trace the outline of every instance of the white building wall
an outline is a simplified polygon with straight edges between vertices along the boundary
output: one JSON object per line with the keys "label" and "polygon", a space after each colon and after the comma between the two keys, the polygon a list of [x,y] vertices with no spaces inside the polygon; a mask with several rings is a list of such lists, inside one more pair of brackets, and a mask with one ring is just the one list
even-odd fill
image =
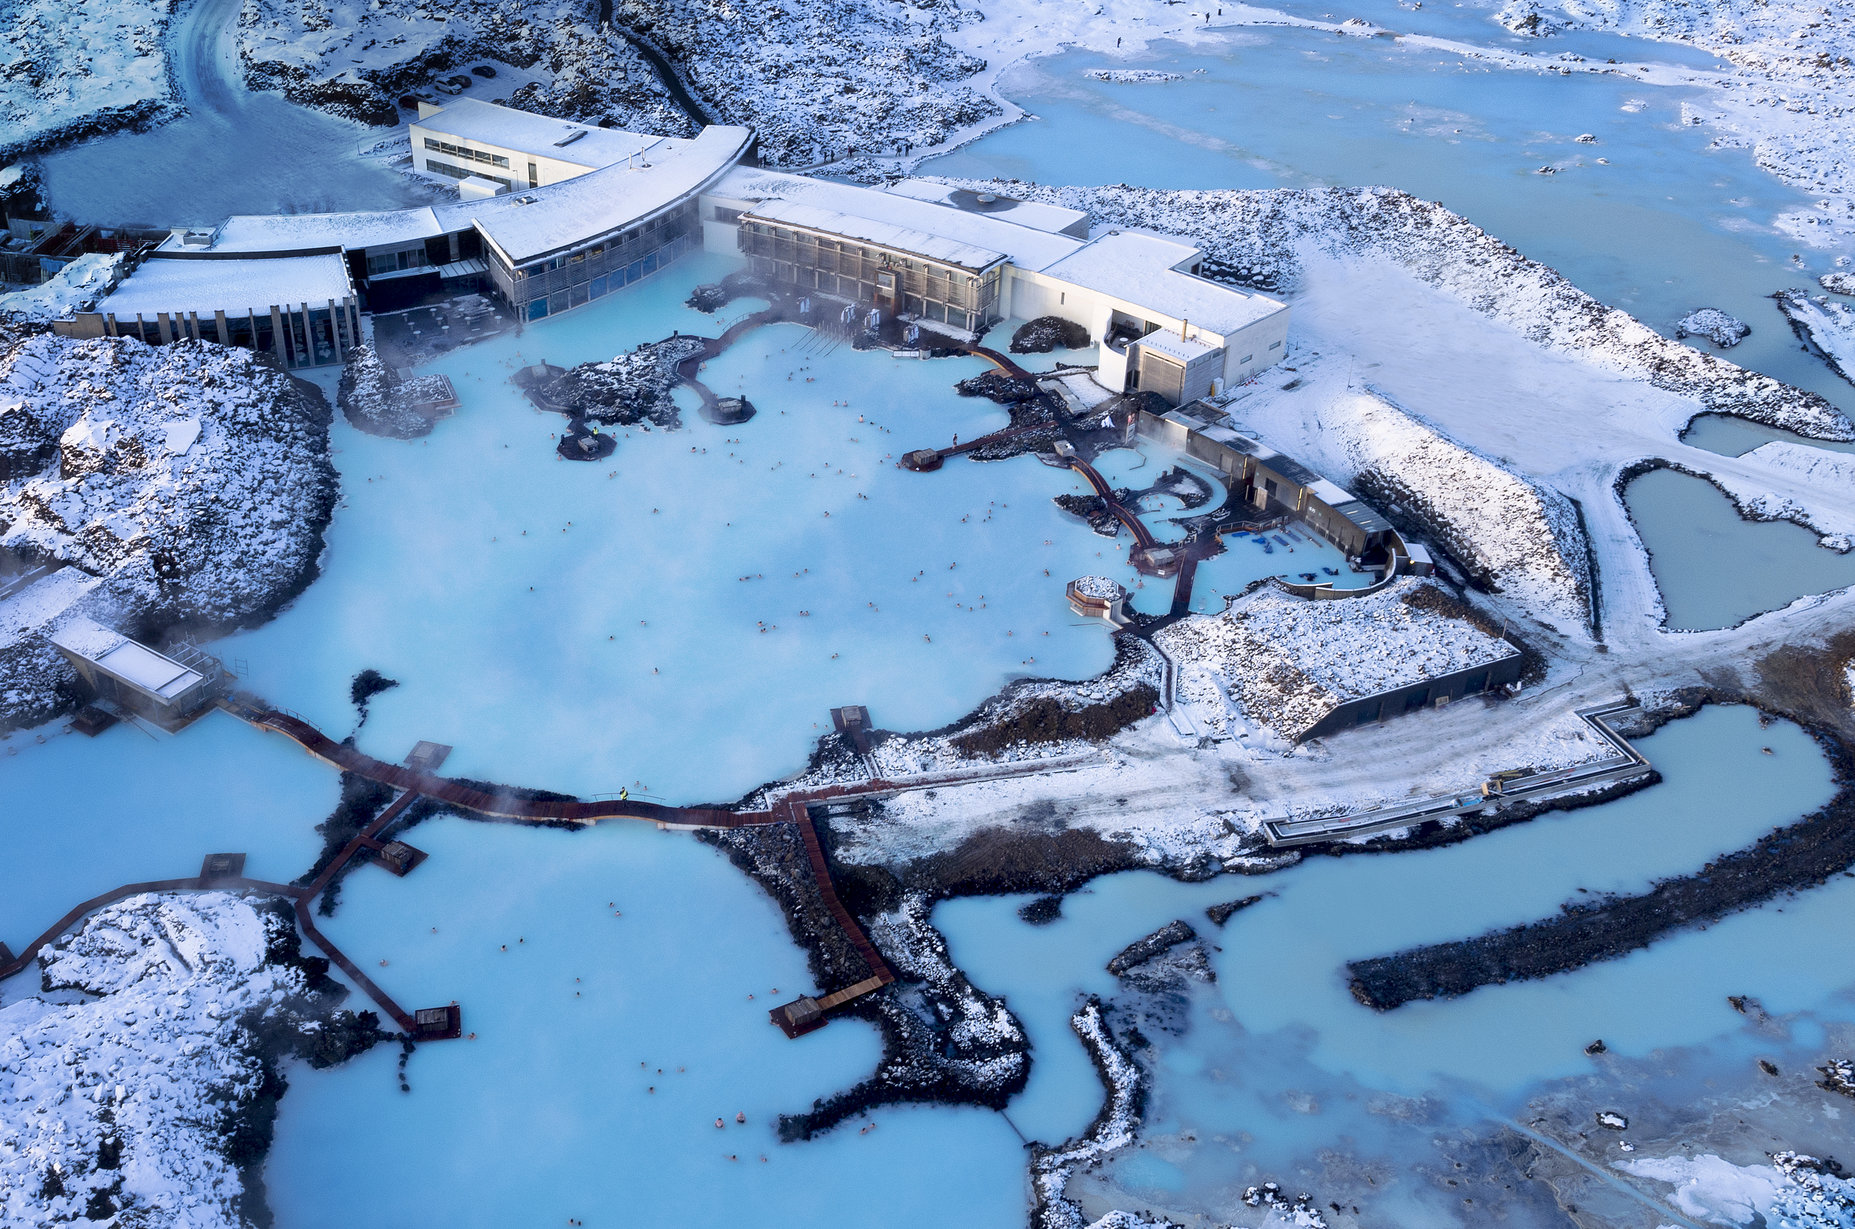
{"label": "white building wall", "polygon": [[1265,369],[1281,362],[1285,355],[1290,312],[1284,304],[1279,310],[1231,335],[1226,344],[1223,374],[1224,388],[1233,387],[1246,381]]}
{"label": "white building wall", "polygon": [[[431,159],[470,170],[477,174],[510,179],[515,190],[531,186],[546,186],[586,174],[593,168],[540,153],[530,152],[467,138],[415,122],[408,127],[414,168],[422,173],[435,174],[428,165]],[[434,140],[508,158],[509,165],[505,168],[426,149],[424,142],[428,137]],[[529,165],[535,166],[535,182],[530,184]]]}

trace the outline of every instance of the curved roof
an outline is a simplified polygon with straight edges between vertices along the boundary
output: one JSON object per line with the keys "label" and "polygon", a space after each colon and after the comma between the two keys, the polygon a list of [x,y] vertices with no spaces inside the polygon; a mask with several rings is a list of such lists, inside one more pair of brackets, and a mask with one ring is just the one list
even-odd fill
{"label": "curved roof", "polygon": [[440,222],[464,212],[512,264],[519,265],[614,231],[648,217],[695,194],[736,164],[751,140],[751,131],[744,127],[711,125],[691,140],[666,140],[648,153],[649,161],[638,165],[612,165],[551,185],[439,208]]}
{"label": "curved roof", "polygon": [[[220,227],[207,251],[281,254],[338,247],[349,250],[414,242],[476,226],[514,264],[521,264],[631,225],[695,194],[738,162],[751,140],[751,130],[740,126],[709,126],[693,139],[662,139],[649,146],[640,165],[613,164],[555,184],[481,199],[392,211],[280,215],[234,215]],[[162,245],[166,250],[189,250],[172,237]]]}

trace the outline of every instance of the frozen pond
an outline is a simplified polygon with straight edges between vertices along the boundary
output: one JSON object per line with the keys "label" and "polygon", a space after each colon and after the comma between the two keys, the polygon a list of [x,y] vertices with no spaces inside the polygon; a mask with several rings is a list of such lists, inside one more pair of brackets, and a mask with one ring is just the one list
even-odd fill
{"label": "frozen pond", "polygon": [[1708,481],[1669,469],[1655,469],[1631,481],[1623,496],[1649,554],[1651,566],[1667,612],[1666,627],[1677,630],[1700,630],[1732,626],[1756,614],[1785,606],[1797,598],[1855,584],[1855,554],[1838,554],[1818,545],[1818,535],[1788,521],[1756,522],[1743,519],[1728,498]]}
{"label": "frozen pond", "polygon": [[[1025,1134],[1053,1140],[1083,1129],[1099,1105],[1098,1083],[1066,1020],[1082,993],[1113,994],[1121,987],[1102,967],[1123,945],[1178,917],[1222,948],[1213,958],[1218,977],[1183,1041],[1164,1039],[1152,1130],[1243,1143],[1198,1152],[1194,1183],[1229,1182],[1255,1165],[1267,1172],[1349,1139],[1364,1155],[1395,1152],[1428,1145],[1433,1127],[1367,1111],[1383,1095],[1436,1098],[1466,1120],[1509,1105],[1537,1082],[1589,1069],[1582,1047],[1596,1036],[1629,1057],[1710,1039],[1735,1025],[1723,997],[1751,993],[1777,1013],[1830,1005],[1847,980],[1836,919],[1855,903],[1855,885],[1845,881],[1664,941],[1632,956],[1545,980],[1484,988],[1457,1000],[1415,1003],[1382,1015],[1357,1004],[1345,988],[1345,962],[1549,916],[1582,892],[1640,892],[1657,878],[1688,873],[1826,801],[1833,790],[1828,764],[1809,737],[1786,723],[1761,728],[1751,709],[1707,709],[1644,740],[1642,747],[1664,776],[1663,783],[1603,806],[1547,817],[1448,848],[1418,853],[1316,860],[1276,875],[1183,885],[1146,872],[1108,877],[1065,899],[1062,919],[1045,927],[1026,926],[1014,913],[1027,897],[953,900],[935,912],[956,961],[986,990],[1004,994],[1030,1030],[1038,1058],[1030,1085],[1009,1110]],[[1220,930],[1202,917],[1205,906],[1257,893],[1269,894]],[[1379,1223],[1452,1223],[1398,1219],[1395,1201],[1377,1209]]]}
{"label": "frozen pond", "polygon": [[621,432],[615,456],[594,464],[561,461],[553,449],[564,419],[532,409],[507,378],[520,365],[604,358],[678,329],[715,335],[721,322],[680,306],[691,286],[733,267],[725,258],[699,257],[624,295],[451,355],[433,366],[453,378],[464,407],[423,441],[404,443],[336,428],[345,502],[331,530],[326,574],[273,624],[223,643],[223,653],[250,661],[249,688],[340,736],[354,725],[347,682],[370,666],[402,683],[375,699],[359,745],[392,761],[424,737],[456,746],[447,773],[592,795],[627,788],[678,801],[725,800],[803,766],[834,705],[866,703],[880,726],[907,731],[946,725],[1018,675],[1086,677],[1108,666],[1113,646],[1100,625],[1069,614],[1064,583],[1099,566],[1101,541],[1050,502],[1070,477],[1029,457],[986,464],[960,459],[927,476],[898,469],[893,456],[1001,427],[1007,417],[993,402],[956,396],[952,384],[985,368],[978,359],[906,360],[844,348],[820,358],[800,351],[808,332],[789,324],[751,332],[702,374],[719,394],[746,392],[759,414],[741,427],[714,427],[687,410],[683,430]]}
{"label": "frozen pond", "polygon": [[149,132],[113,134],[47,154],[39,158],[48,203],[79,222],[107,225],[214,225],[230,214],[397,208],[428,201],[431,192],[359,153],[392,133],[290,103],[280,94],[244,90],[231,34],[239,15],[238,0],[191,0],[179,8],[168,41],[173,78],[188,113]]}
{"label": "frozen pond", "polygon": [[[1079,50],[1017,66],[1005,76],[1003,92],[1036,116],[923,166],[931,175],[1017,177],[1055,184],[1133,184],[1159,188],[1257,188],[1384,184],[1440,201],[1598,297],[1671,334],[1676,321],[1696,306],[1720,306],[1753,326],[1752,335],[1729,353],[1732,361],[1820,393],[1841,406],[1855,405],[1849,386],[1798,346],[1767,296],[1788,285],[1815,291],[1813,279],[1789,261],[1798,246],[1772,229],[1771,220],[1803,199],[1758,169],[1745,151],[1711,150],[1709,130],[1680,123],[1685,89],[1644,85],[1622,75],[1517,71],[1411,43],[1290,28],[1249,28],[1217,34],[1197,48],[1159,42],[1148,54],[1121,59]],[[1500,47],[1521,42],[1480,13],[1436,11],[1329,12],[1315,4],[1299,15],[1317,18],[1365,16],[1401,30],[1422,22],[1429,32]],[[1693,57],[1680,48],[1594,35],[1530,43],[1531,51],[1668,62]],[[1083,75],[1097,68],[1156,69],[1180,74],[1185,80],[1155,84],[1108,84]]]}
{"label": "frozen pond", "polygon": [[1729,456],[1740,456],[1765,443],[1777,441],[1842,452],[1855,453],[1855,442],[1817,440],[1731,415],[1721,414],[1702,414],[1695,418],[1681,436],[1682,442]]}
{"label": "frozen pond", "polygon": [[461,1000],[472,1039],[420,1048],[409,1066],[410,1095],[397,1089],[398,1047],[382,1046],[336,1070],[293,1069],[264,1176],[279,1228],[436,1222],[484,1227],[532,1224],[739,1226],[813,1226],[824,1209],[854,1209],[855,1225],[913,1226],[930,1206],[939,1222],[1003,1229],[1022,1226],[1024,1155],[1005,1121],[990,1112],[914,1109],[878,1111],[879,1128],[862,1135],[853,1124],[807,1145],[779,1146],[774,1121],[868,1074],[880,1050],[873,1028],[848,1020],[793,1042],[768,1023],[767,1008],[812,985],[774,904],[719,854],[689,837],[628,823],[571,834],[445,819],[416,828],[413,839],[433,857],[405,881],[368,867],[352,876],[327,933],[365,967],[387,960],[394,993],[419,1004]]}

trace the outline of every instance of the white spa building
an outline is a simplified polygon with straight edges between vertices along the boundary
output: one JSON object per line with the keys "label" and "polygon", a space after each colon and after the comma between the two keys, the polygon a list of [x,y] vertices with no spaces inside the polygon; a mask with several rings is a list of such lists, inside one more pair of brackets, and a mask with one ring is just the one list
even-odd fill
{"label": "white spa building", "polygon": [[151,344],[193,337],[268,351],[289,368],[339,363],[361,334],[363,313],[392,311],[468,290],[488,293],[523,321],[536,321],[618,291],[698,248],[745,256],[757,277],[801,295],[873,309],[967,341],[1002,320],[1057,316],[1080,324],[1100,347],[1098,382],[1111,391],[1146,390],[1176,406],[1244,381],[1283,357],[1290,312],[1279,300],[1206,279],[1201,250],[1176,239],[1129,231],[1094,231],[1084,212],[914,180],[876,189],[753,168],[753,135],[746,128],[712,125],[690,139],[656,137],[568,122],[472,100],[426,107],[409,129],[415,171],[458,183],[459,201],[385,212],[234,216],[212,229],[177,231],[143,257],[96,308],[55,324],[67,336],[136,336]]}

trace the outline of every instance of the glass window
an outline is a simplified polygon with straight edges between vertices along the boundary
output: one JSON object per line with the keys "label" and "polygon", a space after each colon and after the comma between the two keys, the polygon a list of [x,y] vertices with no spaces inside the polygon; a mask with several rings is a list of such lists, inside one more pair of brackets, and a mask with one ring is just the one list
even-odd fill
{"label": "glass window", "polygon": [[548,314],[548,305],[545,299],[538,299],[529,303],[527,309],[527,319],[531,321],[542,319]]}
{"label": "glass window", "polygon": [[603,296],[608,292],[609,280],[607,276],[600,276],[592,279],[590,286],[590,295],[595,298]]}

